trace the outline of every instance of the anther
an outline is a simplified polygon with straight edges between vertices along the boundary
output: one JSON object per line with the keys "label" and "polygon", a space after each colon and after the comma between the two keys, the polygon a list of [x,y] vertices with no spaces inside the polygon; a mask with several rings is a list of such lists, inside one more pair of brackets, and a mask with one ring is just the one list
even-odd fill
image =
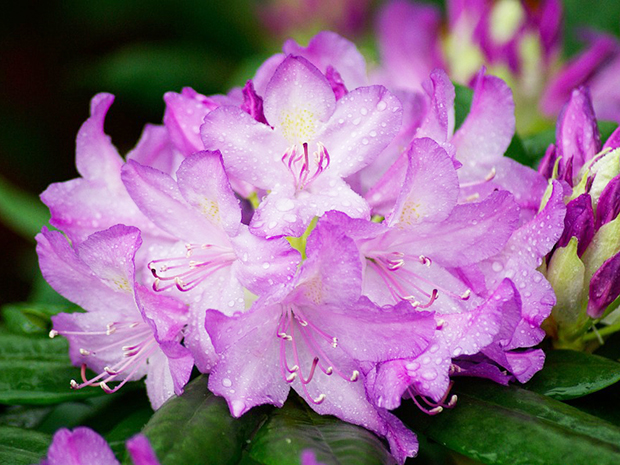
{"label": "anther", "polygon": [[443,411],[443,407],[442,406],[438,406],[436,407],[431,409],[426,412],[430,415],[435,415],[440,413]]}
{"label": "anther", "polygon": [[104,369],[104,371],[110,375],[114,375],[118,374],[118,373],[110,368],[111,367],[105,366]]}
{"label": "anther", "polygon": [[290,373],[286,378],[286,382],[288,383],[292,383],[295,379],[297,375],[297,373]]}
{"label": "anther", "polygon": [[445,320],[441,319],[440,318],[437,322],[437,324],[436,329],[438,330],[442,329],[445,323],[446,323]]}
{"label": "anther", "polygon": [[460,296],[462,300],[468,300],[471,294],[471,290],[469,289],[468,289]]}
{"label": "anther", "polygon": [[459,397],[455,394],[453,395],[452,395],[450,400],[447,405],[448,408],[452,408],[456,405],[458,398]]}
{"label": "anther", "polygon": [[496,175],[496,170],[494,166],[485,178],[485,181],[491,181]]}
{"label": "anther", "polygon": [[428,267],[430,267],[432,263],[432,260],[429,258],[423,255],[420,255],[419,257],[420,263],[427,266]]}
{"label": "anther", "polygon": [[359,372],[358,370],[354,370],[352,376],[350,377],[350,381],[353,382],[357,381],[359,377]]}
{"label": "anther", "polygon": [[333,373],[333,368],[334,367],[330,366],[325,370],[325,374],[329,376],[330,375]]}
{"label": "anther", "polygon": [[79,351],[82,356],[86,356],[90,355],[90,351],[86,350],[87,349],[80,348]]}
{"label": "anther", "polygon": [[333,337],[332,340],[332,344],[331,344],[333,348],[337,348],[338,346],[338,341],[337,337]]}
{"label": "anther", "polygon": [[116,327],[114,323],[112,323],[107,325],[106,334],[106,335],[110,335],[114,333],[116,331]]}
{"label": "anther", "polygon": [[320,404],[324,401],[326,397],[325,394],[321,393],[316,399],[311,398],[312,402],[318,405],[319,404]]}
{"label": "anther", "polygon": [[73,379],[70,380],[70,385],[71,389],[78,389],[79,387],[78,383]]}
{"label": "anther", "polygon": [[49,337],[53,339],[55,336],[59,335],[59,332],[53,329],[49,331]]}
{"label": "anther", "polygon": [[105,392],[109,394],[113,392],[113,388],[112,390],[106,383],[102,381],[102,382],[99,383],[99,385],[102,389]]}

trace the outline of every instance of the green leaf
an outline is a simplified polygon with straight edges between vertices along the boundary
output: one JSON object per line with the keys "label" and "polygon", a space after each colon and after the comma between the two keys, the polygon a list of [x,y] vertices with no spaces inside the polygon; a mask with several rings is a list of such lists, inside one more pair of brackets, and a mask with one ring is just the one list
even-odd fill
{"label": "green leaf", "polygon": [[568,463],[590,463],[615,465],[620,463],[620,428],[554,399],[514,386],[500,386],[486,380],[463,380],[458,380],[459,388],[454,390],[459,399],[454,409],[445,411],[434,417],[429,417],[408,406],[407,421],[430,438],[462,454],[487,464],[534,465],[564,465]]}
{"label": "green leaf", "polygon": [[111,448],[118,457],[122,456],[125,450],[125,442],[134,435],[140,432],[150,419],[153,414],[153,410],[147,406],[135,411],[119,422],[116,425],[105,437]]}
{"label": "green leaf", "polygon": [[51,437],[46,434],[24,429],[5,426],[0,426],[0,464],[23,465],[30,465],[34,463],[38,463],[44,457],[51,442]]}
{"label": "green leaf", "polygon": [[21,236],[29,240],[34,240],[34,237],[48,221],[50,217],[47,209],[38,198],[13,186],[4,178],[0,177],[0,220]]}
{"label": "green leaf", "polygon": [[523,146],[528,158],[532,160],[541,160],[547,149],[550,144],[555,144],[556,135],[555,133],[555,129],[548,129],[523,139]]}
{"label": "green leaf", "polygon": [[3,332],[0,336],[0,403],[9,404],[52,404],[72,400],[101,395],[101,390],[94,388],[90,389],[86,388],[74,391],[69,388],[69,381],[80,376],[79,369],[72,366],[69,358],[67,341],[62,338],[51,339],[7,334]]}
{"label": "green leaf", "polygon": [[[202,375],[187,385],[183,395],[169,400],[154,414],[142,432],[148,437],[162,465],[171,465],[192,463],[226,465],[246,465],[258,463],[265,465],[299,465],[299,458],[302,450],[310,448],[315,451],[318,460],[328,465],[337,464],[374,465],[395,463],[382,441],[370,432],[360,427],[343,422],[333,417],[317,415],[293,393],[282,409],[265,406],[254,408],[238,419],[231,417],[226,401],[208,392],[208,376]],[[124,463],[131,464],[130,460],[126,458]]]}
{"label": "green leaf", "polygon": [[506,151],[505,156],[509,157],[517,161],[522,164],[532,167],[536,164],[539,158],[532,158],[527,152],[520,137],[515,133],[512,137],[511,142]]}
{"label": "green leaf", "polygon": [[[242,457],[243,448],[247,445],[246,439],[250,438],[252,433],[265,418],[265,409],[253,409],[238,419],[232,418],[225,400],[210,393],[207,388],[208,378],[203,374],[187,385],[182,396],[170,399],[155,413],[143,431],[150,441],[162,465],[201,464],[238,464]],[[126,459],[124,463],[131,464],[130,460]]]}
{"label": "green leaf", "polygon": [[471,105],[473,98],[473,90],[465,86],[458,84],[454,83],[455,89],[455,131],[461,126],[469,113]]}
{"label": "green leaf", "polygon": [[527,389],[560,400],[573,399],[587,395],[607,387],[620,380],[620,364],[606,358],[595,355],[569,350],[554,350],[548,352],[543,370],[536,374],[531,381],[523,386]]}
{"label": "green leaf", "polygon": [[323,416],[312,411],[308,405],[292,396],[283,408],[273,410],[267,421],[260,429],[252,441],[250,455],[254,460],[267,465],[298,465],[301,452],[305,449],[312,449],[315,453],[318,461],[326,464],[351,465],[364,465],[393,464],[394,460],[382,442],[374,434],[360,427],[342,421],[330,416]]}
{"label": "green leaf", "polygon": [[7,329],[13,333],[27,335],[47,335],[51,328],[51,316],[64,312],[74,311],[80,308],[73,305],[59,305],[40,303],[19,303],[15,304],[7,304],[2,307],[2,316]]}

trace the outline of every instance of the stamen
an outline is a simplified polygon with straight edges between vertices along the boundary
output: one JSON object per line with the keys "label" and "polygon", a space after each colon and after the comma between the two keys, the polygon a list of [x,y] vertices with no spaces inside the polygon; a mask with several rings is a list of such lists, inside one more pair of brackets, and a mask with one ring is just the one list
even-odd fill
{"label": "stamen", "polygon": [[358,379],[360,374],[358,370],[354,370],[350,379],[351,382],[356,382]]}
{"label": "stamen", "polygon": [[287,149],[281,159],[293,177],[296,190],[302,190],[309,185],[324,171],[329,167],[330,162],[330,158],[329,154],[322,143],[317,143],[317,151],[313,153],[314,157],[310,160],[308,142],[302,143],[303,153],[298,154],[296,144]]}
{"label": "stamen", "polygon": [[[200,284],[203,280],[222,268],[229,266],[236,260],[236,256],[231,248],[212,244],[185,244],[186,251],[185,256],[153,260],[147,265],[155,279],[153,286],[153,291],[160,292],[176,286],[179,291],[184,292],[190,291]],[[201,253],[193,253],[199,250]]]}
{"label": "stamen", "polygon": [[432,263],[432,260],[429,258],[423,255],[420,255],[419,257],[420,263],[427,266],[428,267],[430,267]]}
{"label": "stamen", "polygon": [[461,184],[460,187],[463,188],[467,188],[472,187],[479,186],[494,179],[496,175],[496,169],[497,168],[493,167],[491,169],[483,179],[482,181],[474,181],[466,183]]}
{"label": "stamen", "polygon": [[51,330],[50,330],[49,334],[49,338],[51,338],[52,339],[58,335],[59,335],[59,332],[53,329]]}
{"label": "stamen", "polygon": [[82,356],[86,356],[90,355],[90,351],[86,350],[87,349],[80,348],[79,351]]}

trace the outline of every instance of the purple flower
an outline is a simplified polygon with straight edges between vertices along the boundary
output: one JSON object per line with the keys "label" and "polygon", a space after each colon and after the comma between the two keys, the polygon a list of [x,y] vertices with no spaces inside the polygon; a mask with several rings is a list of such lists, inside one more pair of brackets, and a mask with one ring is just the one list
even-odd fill
{"label": "purple flower", "polygon": [[77,427],[73,431],[63,428],[55,433],[46,458],[41,461],[40,465],[120,465],[106,441],[98,434],[89,428],[85,427]]}
{"label": "purple flower", "polygon": [[[416,132],[413,140],[425,137],[433,139],[450,155],[457,170],[460,186],[459,201],[464,203],[477,199],[483,199],[499,188],[512,193],[521,208],[522,221],[529,220],[537,210],[546,186],[546,180],[533,170],[503,156],[514,134],[514,105],[510,88],[499,78],[485,75],[483,69],[478,75],[474,90],[474,97],[470,111],[462,126],[454,134],[454,88],[444,71],[434,70],[426,84],[430,105],[425,118]],[[385,215],[391,210],[399,194],[407,168],[407,151],[404,151],[379,182],[364,196],[373,208],[373,213]]]}
{"label": "purple flower", "polygon": [[541,105],[544,112],[550,115],[558,113],[568,99],[575,88],[585,86],[589,87],[592,97],[592,103],[598,117],[604,120],[620,121],[620,94],[617,90],[617,76],[620,69],[620,44],[616,38],[598,33],[590,32],[588,36],[588,48],[570,61],[556,74],[545,90]]}
{"label": "purple flower", "polygon": [[170,246],[166,243],[153,245],[148,253],[152,285],[155,292],[173,295],[190,306],[190,314],[185,342],[194,355],[198,368],[204,372],[209,371],[216,358],[209,338],[204,329],[204,311],[209,307],[228,315],[245,309],[245,290],[258,295],[271,285],[289,280],[296,271],[299,255],[284,238],[265,239],[254,235],[241,222],[241,210],[224,170],[219,152],[198,152],[185,159],[176,174],[176,181],[167,174],[131,161],[123,169],[122,178],[131,196],[143,213],[159,227],[178,241]]}
{"label": "purple flower", "polygon": [[[94,431],[86,427],[79,427],[71,431],[64,428],[60,429],[55,433],[46,458],[41,461],[40,465],[120,465],[106,441]],[[134,465],[159,465],[160,463],[145,436],[138,434],[127,441],[126,445]]]}
{"label": "purple flower", "polygon": [[418,450],[412,435],[398,420],[383,409],[373,406],[367,399],[365,385],[366,373],[371,365],[383,360],[415,356],[425,349],[435,333],[436,323],[431,313],[416,311],[407,303],[380,308],[361,297],[361,264],[357,248],[351,239],[343,236],[339,228],[319,222],[307,241],[307,257],[294,281],[276,288],[259,299],[247,313],[227,317],[216,311],[208,311],[205,326],[220,357],[209,378],[209,387],[212,392],[225,397],[234,416],[239,416],[254,406],[266,403],[282,406],[291,386],[318,413],[335,415],[346,421],[361,425],[387,438],[397,459],[401,462]]}
{"label": "purple flower", "polygon": [[381,86],[358,88],[336,102],[334,91],[324,75],[304,58],[288,56],[278,67],[266,88],[264,98],[264,112],[269,125],[259,123],[237,107],[229,106],[221,107],[208,114],[201,130],[206,149],[221,149],[227,172],[262,189],[271,189],[270,193],[262,202],[255,214],[250,225],[252,231],[265,236],[286,235],[300,236],[314,217],[333,209],[343,211],[354,217],[368,217],[369,211],[367,203],[342,180],[366,166],[384,149],[399,130],[402,111],[398,100]]}
{"label": "purple flower", "polygon": [[[107,230],[94,234],[73,249],[61,233],[45,229],[37,236],[40,265],[43,275],[52,287],[62,295],[83,308],[87,313],[58,314],[52,318],[54,327],[49,336],[62,335],[69,340],[71,361],[82,368],[82,383],[71,380],[71,388],[78,389],[88,386],[100,386],[105,392],[115,392],[127,382],[139,379],[146,375],[147,390],[152,406],[156,409],[174,393],[179,395],[190,376],[193,360],[187,349],[180,344],[183,329],[187,321],[187,307],[170,297],[155,294],[135,282],[134,256],[141,244],[140,233],[136,228],[117,225]],[[86,366],[98,373],[94,378],[86,379]],[[110,386],[111,382],[120,382],[115,387]]]}
{"label": "purple flower", "polygon": [[439,10],[432,6],[400,0],[394,0],[383,6],[379,16],[377,32],[382,61],[381,68],[375,73],[377,82],[385,83],[390,89],[394,87],[420,91],[423,82],[432,70],[439,67],[445,69],[451,78],[460,84],[469,85],[475,80],[478,70],[483,66],[487,66],[493,74],[504,76],[518,97],[517,120],[521,130],[535,128],[540,117],[536,112],[539,96],[550,73],[559,58],[561,21],[561,3],[557,0],[547,0],[534,6],[525,1],[453,0],[447,2],[448,24],[442,28]]}

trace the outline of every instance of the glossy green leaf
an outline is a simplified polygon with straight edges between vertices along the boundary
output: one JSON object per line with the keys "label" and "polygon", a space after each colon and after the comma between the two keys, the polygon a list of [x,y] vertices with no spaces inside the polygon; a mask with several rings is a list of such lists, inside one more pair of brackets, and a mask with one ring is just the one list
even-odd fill
{"label": "glossy green leaf", "polygon": [[267,421],[260,429],[252,441],[250,452],[250,456],[259,462],[268,465],[298,465],[301,452],[305,449],[312,449],[315,453],[318,461],[330,465],[374,465],[395,463],[382,441],[369,431],[357,426],[343,422],[331,416],[320,416],[304,403],[291,396],[283,408],[273,410]]}
{"label": "glossy green leaf", "polygon": [[531,381],[523,386],[527,389],[560,400],[573,399],[587,395],[609,386],[620,380],[620,363],[595,355],[569,350],[554,350],[548,352],[543,370],[536,374]]}
{"label": "glossy green leaf", "polygon": [[79,369],[72,366],[68,356],[68,348],[67,341],[62,338],[51,339],[36,337],[28,337],[4,333],[0,334],[0,403],[7,404],[52,404],[72,400],[101,395],[101,390],[93,388],[74,391],[69,388],[69,380],[78,378],[80,374]]}
{"label": "glossy green leaf", "polygon": [[[247,441],[265,418],[265,409],[253,409],[238,419],[231,417],[228,407],[224,399],[209,392],[207,388],[208,378],[203,375],[188,384],[183,395],[169,400],[156,412],[142,431],[148,437],[162,465],[203,464],[215,465],[238,464],[242,457],[243,448],[247,446]],[[131,463],[128,458],[124,463]]]}
{"label": "glossy green leaf", "polygon": [[38,463],[44,457],[51,442],[51,436],[46,434],[24,429],[5,426],[0,426],[0,464],[21,465],[30,465],[34,463]]}
{"label": "glossy green leaf", "polygon": [[[372,433],[360,427],[343,422],[333,417],[318,415],[292,393],[282,409],[266,406],[254,408],[238,419],[231,417],[226,401],[207,391],[208,378],[203,374],[190,383],[182,396],[169,400],[154,414],[142,432],[148,437],[162,465],[171,465],[192,463],[226,465],[246,465],[258,463],[265,465],[299,465],[300,452],[309,448],[314,450],[318,460],[328,465],[337,464],[373,465],[390,464],[394,462],[384,443]],[[131,463],[127,458],[124,463]]]}
{"label": "glossy green leaf", "polygon": [[412,408],[408,409],[406,415],[408,421],[414,430],[419,430],[430,438],[464,455],[488,464],[533,465],[564,465],[568,463],[595,463],[599,465],[617,465],[620,461],[620,428],[554,399],[514,386],[504,387],[485,380],[459,380],[455,392],[459,398],[456,408],[445,411],[434,417],[429,417]]}
{"label": "glossy green leaf", "polygon": [[59,305],[43,303],[17,303],[2,306],[2,318],[8,330],[14,333],[28,335],[47,335],[51,328],[51,316],[55,315],[61,312],[75,311],[78,307],[72,305]]}

